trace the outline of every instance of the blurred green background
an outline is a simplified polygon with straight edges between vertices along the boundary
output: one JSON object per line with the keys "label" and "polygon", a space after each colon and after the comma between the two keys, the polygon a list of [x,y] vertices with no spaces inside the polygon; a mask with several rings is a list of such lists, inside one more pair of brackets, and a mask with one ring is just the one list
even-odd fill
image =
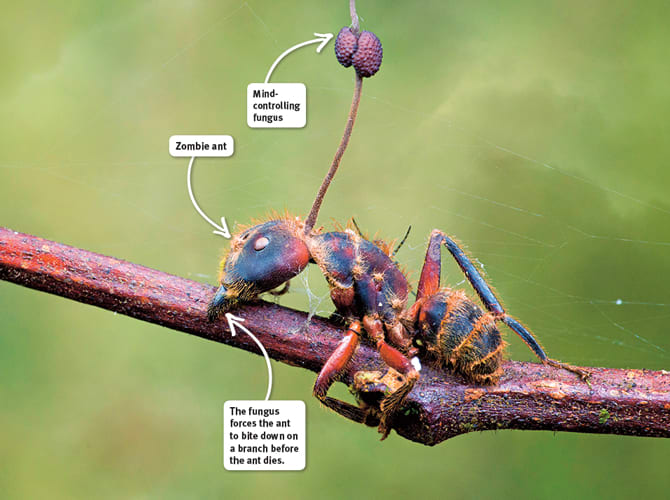
{"label": "blurred green background", "polygon": [[[511,313],[527,322],[553,357],[578,364],[659,369],[670,367],[670,285],[669,129],[668,2],[572,1],[358,2],[363,27],[376,31],[384,45],[384,62],[378,75],[367,81],[353,140],[321,212],[321,224],[355,217],[362,229],[391,238],[401,237],[410,223],[413,231],[398,257],[417,278],[430,229],[441,228],[458,238],[481,263]],[[244,223],[275,208],[305,214],[338,143],[351,98],[353,72],[336,64],[331,43],[320,56],[307,47],[284,59],[272,77],[274,82],[304,82],[308,89],[308,125],[302,130],[251,130],[246,125],[246,85],[261,80],[276,57],[288,47],[349,23],[347,2],[188,1],[3,2],[0,23],[0,225],[215,284],[218,258],[225,244],[193,210],[186,191],[187,160],[168,156],[168,137],[173,134],[231,134],[237,142],[234,158],[198,160],[193,181],[197,198],[208,215]],[[276,399],[304,399],[307,404],[307,470],[300,472],[228,472],[222,468],[221,417],[224,400],[263,398],[267,375],[260,357],[69,301],[2,282],[0,286],[0,491],[5,498],[138,497],[340,498],[346,496],[397,498],[467,498],[664,497],[670,487],[669,440],[535,432],[472,433],[429,449],[394,436],[380,444],[376,431],[359,427],[319,407],[310,396],[314,374],[274,363]],[[280,303],[308,309],[327,315],[331,308],[323,278],[313,269]],[[507,331],[512,359],[533,360],[527,348]],[[448,261],[444,280],[463,287],[461,273]]]}

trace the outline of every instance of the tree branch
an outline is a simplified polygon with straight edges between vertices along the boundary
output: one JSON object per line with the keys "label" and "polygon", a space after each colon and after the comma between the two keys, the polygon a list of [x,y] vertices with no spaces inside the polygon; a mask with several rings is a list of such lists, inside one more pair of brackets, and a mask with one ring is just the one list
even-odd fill
{"label": "tree branch", "polygon": [[[466,384],[458,377],[425,367],[420,380],[408,398],[406,411],[395,418],[394,427],[402,437],[428,445],[434,445],[453,436],[476,430],[507,429],[527,429],[666,437],[670,437],[670,372],[660,371],[592,368],[593,375],[588,385],[567,372],[536,364],[509,361],[505,363],[505,373],[497,386],[485,387]],[[0,228],[0,279],[55,294],[256,353],[258,348],[247,335],[230,336],[224,321],[214,324],[207,322],[207,304],[215,291],[213,287],[114,258],[104,256],[58,243]],[[259,301],[240,308],[234,313],[246,319],[245,326],[255,333],[273,359],[318,372],[343,335],[341,329],[327,320],[315,317],[308,321],[306,313]],[[342,381],[350,385],[356,372],[362,370],[386,370],[373,347],[361,344]],[[375,400],[375,392],[365,394],[365,399]],[[306,396],[310,388],[304,388],[300,393]]]}

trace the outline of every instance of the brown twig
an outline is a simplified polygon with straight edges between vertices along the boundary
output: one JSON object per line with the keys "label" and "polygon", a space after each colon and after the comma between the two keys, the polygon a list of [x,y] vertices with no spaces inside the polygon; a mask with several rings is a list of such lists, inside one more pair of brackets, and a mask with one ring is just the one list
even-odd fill
{"label": "brown twig", "polygon": [[[482,387],[465,384],[460,378],[425,367],[421,374],[421,379],[408,398],[406,411],[395,419],[394,428],[399,434],[413,441],[433,445],[451,437],[475,430],[510,429],[569,431],[646,436],[670,437],[670,373],[644,370],[589,368],[594,373],[588,385],[565,371],[537,364],[510,361],[505,363],[505,373],[497,387]],[[247,335],[230,336],[224,322],[214,324],[207,322],[207,305],[215,291],[213,287],[114,258],[104,256],[58,243],[0,228],[0,279],[73,299],[256,353],[258,348]],[[245,326],[255,333],[273,359],[318,372],[341,338],[341,329],[323,318],[312,318],[309,322],[305,313],[260,301],[237,309],[235,314],[245,318]],[[342,380],[349,384],[359,370],[385,370],[375,350],[371,346],[361,345]],[[295,397],[307,397],[311,389],[306,386]]]}

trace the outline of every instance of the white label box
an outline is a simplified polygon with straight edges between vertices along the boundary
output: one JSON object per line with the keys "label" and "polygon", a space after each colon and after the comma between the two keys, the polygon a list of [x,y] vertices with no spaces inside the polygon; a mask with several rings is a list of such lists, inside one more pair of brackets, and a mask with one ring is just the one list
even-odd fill
{"label": "white label box", "polygon": [[274,83],[270,84],[258,83],[252,83],[247,86],[247,125],[252,128],[303,128],[306,124],[306,86],[301,83]]}
{"label": "white label box", "polygon": [[169,152],[172,157],[229,157],[233,155],[234,151],[234,139],[229,135],[172,135],[169,140]]}
{"label": "white label box", "polygon": [[304,470],[306,461],[306,448],[305,403],[301,401],[258,401],[232,400],[225,402],[223,414],[223,428],[224,468],[232,471],[251,470]]}

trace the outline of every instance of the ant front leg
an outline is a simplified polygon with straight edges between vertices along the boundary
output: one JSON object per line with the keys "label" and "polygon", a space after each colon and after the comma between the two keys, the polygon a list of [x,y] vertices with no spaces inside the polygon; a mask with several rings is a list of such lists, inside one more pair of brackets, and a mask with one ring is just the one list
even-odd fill
{"label": "ant front leg", "polygon": [[348,403],[327,396],[327,392],[338,376],[344,370],[351,359],[359,343],[361,328],[360,322],[355,321],[350,324],[347,332],[336,349],[330,356],[322,368],[315,383],[313,391],[313,395],[319,399],[324,405],[341,415],[357,423],[364,423],[368,425],[377,425],[369,422],[369,412]]}
{"label": "ant front leg", "polygon": [[[422,298],[432,295],[438,291],[440,283],[441,259],[441,245],[444,244],[461,269],[488,311],[494,315],[495,319],[503,322],[511,328],[528,346],[544,364],[573,372],[586,381],[590,375],[589,371],[564,363],[549,358],[532,334],[517,320],[507,314],[492,290],[472,261],[458,245],[442,231],[432,230],[429,244],[417,291],[417,304]],[[416,312],[416,307],[411,309]]]}

